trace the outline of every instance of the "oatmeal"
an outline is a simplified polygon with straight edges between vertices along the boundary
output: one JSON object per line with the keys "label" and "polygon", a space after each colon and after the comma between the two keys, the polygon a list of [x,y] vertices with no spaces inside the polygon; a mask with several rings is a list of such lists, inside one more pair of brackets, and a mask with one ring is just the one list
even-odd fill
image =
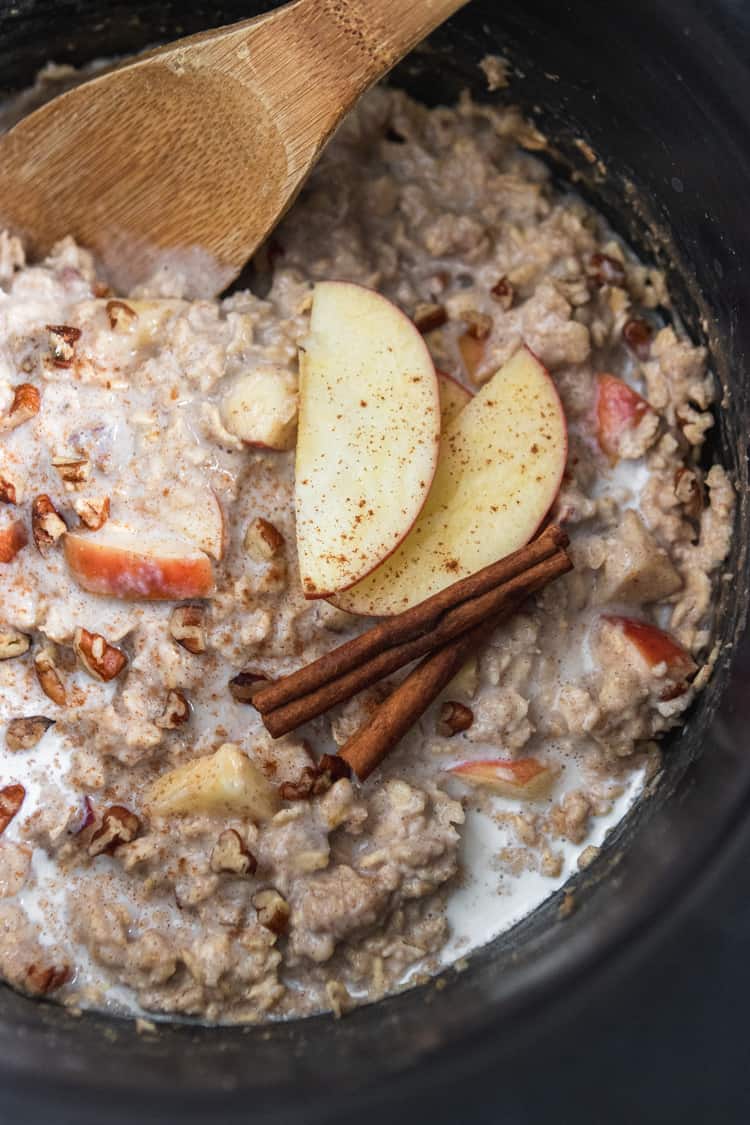
{"label": "oatmeal", "polygon": [[[243,290],[221,301],[186,301],[176,274],[129,295],[110,294],[86,251],[66,239],[43,263],[27,263],[18,239],[0,235],[0,969],[13,986],[69,1004],[233,1022],[345,1010],[415,980],[511,923],[588,862],[658,765],[658,736],[676,725],[711,672],[714,593],[729,546],[735,492],[723,468],[700,459],[716,390],[702,351],[662,318],[669,301],[660,274],[635,260],[579,199],[554,192],[544,166],[516,144],[525,135],[519,115],[462,102],[456,109],[424,109],[397,92],[377,89],[348,118],[263,255],[272,286],[265,298]],[[525,344],[553,379],[567,425],[567,462],[551,517],[568,531],[574,569],[530,599],[473,653],[436,702],[365,783],[348,774],[337,753],[398,680],[374,687],[276,740],[248,701],[258,684],[276,680],[363,630],[370,622],[333,604],[303,597],[297,562],[294,495],[299,349],[308,338],[314,284],[333,278],[374,288],[415,320],[437,367],[464,387],[444,390],[456,415]]]}

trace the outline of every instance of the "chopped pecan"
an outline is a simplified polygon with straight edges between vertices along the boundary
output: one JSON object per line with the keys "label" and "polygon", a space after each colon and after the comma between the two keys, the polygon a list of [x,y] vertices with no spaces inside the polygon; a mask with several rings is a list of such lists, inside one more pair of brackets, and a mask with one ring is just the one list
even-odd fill
{"label": "chopped pecan", "polygon": [[16,386],[14,390],[14,396],[8,413],[0,419],[0,431],[8,431],[16,428],[39,413],[41,401],[40,391],[33,384],[23,383]]}
{"label": "chopped pecan", "polygon": [[127,663],[127,658],[121,650],[109,644],[103,636],[91,633],[84,628],[78,627],[74,635],[73,648],[82,666],[93,677],[103,682],[109,682],[118,676],[123,670]]}
{"label": "chopped pecan", "polygon": [[60,706],[65,706],[67,700],[65,687],[57,670],[52,650],[48,648],[44,648],[37,653],[34,658],[35,671],[40,686],[45,695]]}
{"label": "chopped pecan", "polygon": [[170,617],[169,627],[172,638],[189,652],[196,655],[204,653],[206,649],[205,608],[193,604],[175,607]]}
{"label": "chopped pecan", "polygon": [[500,305],[504,311],[508,311],[512,306],[514,301],[515,295],[514,287],[507,277],[503,275],[490,290],[491,295]]}
{"label": "chopped pecan", "polygon": [[252,704],[252,695],[259,685],[265,682],[269,682],[269,677],[264,673],[255,671],[251,669],[245,669],[230,680],[228,685],[231,694],[236,702]]}
{"label": "chopped pecan", "polygon": [[69,966],[65,965],[60,967],[54,966],[41,966],[33,963],[26,969],[24,985],[27,990],[35,995],[46,995],[60,988],[71,979],[72,972]]}
{"label": "chopped pecan", "polygon": [[0,563],[6,564],[12,562],[18,554],[28,544],[28,534],[25,526],[20,520],[14,520],[0,530]]}
{"label": "chopped pecan", "polygon": [[449,737],[470,728],[473,722],[474,716],[470,708],[457,701],[445,701],[441,707],[438,728],[438,733],[444,736]]}
{"label": "chopped pecan", "polygon": [[272,888],[259,891],[255,894],[252,901],[257,913],[259,923],[277,935],[282,934],[288,926],[290,911],[289,905],[280,893]]}
{"label": "chopped pecan", "polygon": [[82,524],[90,530],[98,530],[109,520],[110,510],[110,501],[109,497],[92,498],[88,497],[83,497],[75,500],[73,506]]}
{"label": "chopped pecan", "polygon": [[90,476],[91,466],[89,459],[85,456],[61,455],[52,458],[52,464],[59,474],[63,481],[71,490],[87,482]]}
{"label": "chopped pecan", "polygon": [[156,719],[156,727],[167,730],[173,730],[183,725],[190,719],[190,705],[185,695],[177,690],[169,690],[164,710],[161,716]]}
{"label": "chopped pecan", "polygon": [[88,847],[88,853],[92,858],[104,853],[112,855],[119,846],[130,843],[138,837],[141,827],[141,822],[138,816],[123,806],[115,805],[110,807],[104,812],[101,825],[93,835]]}
{"label": "chopped pecan", "polygon": [[488,315],[475,310],[468,310],[462,314],[462,319],[466,324],[466,334],[472,338],[479,341],[487,339],[491,332],[493,323],[492,318]]}
{"label": "chopped pecan", "polygon": [[6,745],[9,750],[15,752],[32,748],[37,745],[45,733],[55,721],[45,716],[28,716],[11,720],[6,731]]}
{"label": "chopped pecan", "polygon": [[0,835],[3,833],[20,809],[23,803],[26,791],[23,785],[15,783],[7,785],[0,789]]}
{"label": "chopped pecan", "polygon": [[130,306],[121,300],[113,299],[106,302],[106,311],[109,319],[110,327],[114,330],[121,328],[126,328],[138,318],[137,312]]}
{"label": "chopped pecan", "polygon": [[649,358],[653,333],[651,326],[645,319],[634,317],[627,320],[622,329],[622,334],[624,341],[637,358],[643,361]]}
{"label": "chopped pecan", "polygon": [[245,536],[245,547],[253,557],[261,561],[267,561],[277,556],[283,548],[284,542],[284,537],[272,523],[262,517],[258,517],[248,526]]}
{"label": "chopped pecan", "polygon": [[626,276],[624,264],[614,257],[601,253],[593,253],[590,258],[588,264],[588,272],[597,285],[602,286],[606,285],[624,287]]}
{"label": "chopped pecan", "polygon": [[43,494],[36,497],[32,503],[32,531],[35,543],[40,553],[44,556],[67,531],[67,527],[64,521],[52,503],[48,495]]}
{"label": "chopped pecan", "polygon": [[312,795],[315,783],[318,775],[317,767],[313,765],[304,767],[296,781],[288,781],[281,784],[279,788],[279,794],[283,800],[292,801],[306,799]]}
{"label": "chopped pecan", "polygon": [[29,651],[31,644],[31,638],[23,633],[10,629],[5,631],[0,631],[0,661],[17,658],[23,655]]}
{"label": "chopped pecan", "polygon": [[21,498],[21,486],[17,478],[7,470],[0,470],[0,502],[15,505],[19,503]]}
{"label": "chopped pecan", "polygon": [[688,518],[695,520],[699,519],[704,507],[704,499],[702,483],[696,472],[684,466],[676,470],[674,481],[674,488],[675,496],[682,505]]}
{"label": "chopped pecan", "polygon": [[71,367],[75,356],[75,346],[81,335],[81,329],[66,325],[46,325],[49,336],[49,346],[52,353],[53,362],[56,367],[67,369]]}
{"label": "chopped pecan", "polygon": [[447,321],[447,311],[443,305],[435,303],[421,303],[416,306],[413,318],[413,322],[420,333],[425,334],[431,332],[444,325]]}
{"label": "chopped pecan", "polygon": [[238,875],[253,875],[257,869],[257,860],[245,846],[238,832],[233,829],[228,829],[221,832],[210,856],[210,868],[215,874],[226,873]]}

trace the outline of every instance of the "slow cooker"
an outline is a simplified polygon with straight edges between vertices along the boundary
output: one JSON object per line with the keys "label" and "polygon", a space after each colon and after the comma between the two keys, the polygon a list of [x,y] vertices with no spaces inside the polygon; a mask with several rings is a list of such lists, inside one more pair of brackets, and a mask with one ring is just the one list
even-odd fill
{"label": "slow cooker", "polygon": [[[428,104],[453,102],[465,87],[477,98],[517,103],[551,142],[545,155],[562,183],[590,198],[644,258],[665,267],[678,312],[692,336],[706,344],[723,391],[709,453],[728,466],[737,484],[739,501],[733,549],[717,607],[721,651],[713,678],[681,728],[665,744],[665,769],[657,787],[632,810],[594,864],[570,883],[575,910],[561,910],[562,892],[441,979],[359,1010],[338,1022],[328,1015],[297,1022],[226,1029],[162,1023],[155,1034],[139,1034],[132,1022],[86,1012],[80,1017],[0,988],[0,1102],[29,1118],[86,1121],[295,1121],[339,1120],[367,1100],[384,1114],[415,1107],[422,1090],[455,1090],[490,1067],[501,1085],[514,1080],[505,1063],[510,1044],[529,1043],[551,1013],[583,990],[606,988],[607,974],[623,955],[668,923],[690,885],[728,845],[747,811],[750,794],[750,639],[744,631],[748,602],[748,530],[747,441],[750,430],[749,313],[750,233],[746,215],[750,180],[750,8],[739,0],[556,0],[474,0],[394,70],[389,80]],[[28,85],[47,61],[80,65],[96,58],[117,56],[267,10],[275,4],[232,0],[216,5],[191,0],[17,0],[0,6],[0,85],[6,94]],[[488,53],[501,54],[509,63],[509,86],[491,93],[478,63]]]}

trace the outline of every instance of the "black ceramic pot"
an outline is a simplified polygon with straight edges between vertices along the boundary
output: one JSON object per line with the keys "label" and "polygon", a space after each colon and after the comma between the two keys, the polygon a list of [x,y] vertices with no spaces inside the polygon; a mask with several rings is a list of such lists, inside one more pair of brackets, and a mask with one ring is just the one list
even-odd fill
{"label": "black ceramic pot", "polygon": [[[718,608],[723,647],[712,682],[667,750],[665,775],[655,795],[632,811],[605,852],[576,882],[577,911],[561,921],[557,895],[524,922],[472,957],[466,972],[448,972],[439,991],[432,984],[355,1012],[339,1024],[329,1017],[250,1030],[165,1026],[156,1037],[139,1036],[130,1023],[88,1014],[77,1020],[52,1005],[32,1002],[0,987],[0,1104],[23,1106],[32,1119],[119,1122],[157,1120],[328,1120],[346,1113],[365,1089],[390,1102],[415,1096],[428,1084],[457,1083],[473,1069],[491,1064],[501,1073],[508,1043],[532,1038],[545,1017],[576,991],[606,987],[607,972],[622,954],[668,920],[687,889],[728,842],[749,805],[750,645],[742,636],[748,599],[747,437],[750,430],[750,302],[747,297],[750,257],[747,199],[750,192],[750,8],[740,0],[557,0],[475,0],[399,67],[390,79],[428,103],[449,102],[466,86],[478,97],[517,101],[555,143],[553,161],[561,179],[575,174],[579,189],[593,198],[645,257],[666,265],[680,314],[695,337],[705,340],[724,390],[711,449],[734,473],[740,492],[735,543]],[[213,5],[196,0],[17,0],[0,2],[0,84],[9,90],[27,85],[45,61],[82,63],[96,57],[122,54],[275,6],[235,0]],[[478,62],[488,52],[501,52],[514,66],[511,88],[489,96]],[[602,172],[586,160],[581,139],[601,158]]]}

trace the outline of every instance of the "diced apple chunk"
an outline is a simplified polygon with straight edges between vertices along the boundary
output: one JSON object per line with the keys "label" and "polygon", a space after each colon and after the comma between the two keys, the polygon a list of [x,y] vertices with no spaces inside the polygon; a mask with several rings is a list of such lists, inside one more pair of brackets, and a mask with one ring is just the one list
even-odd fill
{"label": "diced apple chunk", "polygon": [[363,615],[391,615],[406,609],[434,593],[523,546],[535,534],[558,494],[567,455],[567,426],[555,385],[546,370],[529,350],[521,347],[466,405],[443,433],[437,472],[426,503],[413,529],[391,557],[363,580],[330,600],[344,610]]}
{"label": "diced apple chunk", "polygon": [[501,796],[529,800],[541,799],[548,796],[556,775],[554,770],[544,765],[535,758],[528,758],[513,760],[494,759],[465,762],[451,768],[448,772],[462,781],[474,786],[481,787]]}
{"label": "diced apple chunk", "polygon": [[624,512],[617,534],[608,541],[605,561],[597,591],[597,597],[600,602],[612,601],[639,604],[647,604],[669,596],[681,588],[683,584],[681,577],[672,564],[666,551],[658,545],[646,528],[639,514],[631,509]]}
{"label": "diced apple chunk", "polygon": [[603,615],[604,628],[618,629],[648,670],[652,670],[663,666],[665,673],[664,679],[674,686],[666,691],[662,698],[671,698],[687,690],[687,682],[695,673],[697,666],[690,653],[669,634],[651,623],[619,615]]}
{"label": "diced apple chunk", "polygon": [[298,409],[296,380],[290,372],[282,368],[259,367],[240,376],[221,402],[220,411],[223,424],[230,433],[249,445],[281,451],[291,449],[294,445]]}
{"label": "diced apple chunk", "polygon": [[631,458],[641,456],[655,436],[658,428],[658,417],[647,401],[622,380],[610,374],[600,374],[597,378],[597,435],[600,448],[614,462],[620,457]]}
{"label": "diced apple chunk", "polygon": [[441,430],[444,431],[448,426],[473,397],[473,393],[455,378],[445,372],[437,370],[440,404]]}
{"label": "diced apple chunk", "polygon": [[207,555],[190,543],[180,539],[152,539],[129,528],[110,521],[100,531],[92,533],[67,533],[64,542],[64,553],[69,570],[79,585],[90,593],[130,600],[178,600],[207,597],[213,590],[213,569]]}
{"label": "diced apple chunk", "polygon": [[423,338],[412,323],[395,305],[374,291],[346,282],[326,282],[315,285],[309,336],[300,350],[300,416],[296,464],[296,504],[298,551],[303,590],[308,597],[320,597],[345,589],[369,573],[395,550],[411,528],[425,502],[437,465],[440,431],[439,395],[435,370]]}
{"label": "diced apple chunk", "polygon": [[226,537],[223,511],[220,502],[212,490],[207,487],[191,487],[178,485],[170,488],[168,495],[163,497],[160,506],[160,517],[169,531],[193,544],[217,560],[223,558]]}
{"label": "diced apple chunk", "polygon": [[175,815],[197,813],[220,816],[246,816],[258,822],[269,820],[279,808],[280,800],[276,790],[237,745],[227,742],[213,754],[178,767],[161,776],[150,787],[146,796],[146,804],[153,815]]}

